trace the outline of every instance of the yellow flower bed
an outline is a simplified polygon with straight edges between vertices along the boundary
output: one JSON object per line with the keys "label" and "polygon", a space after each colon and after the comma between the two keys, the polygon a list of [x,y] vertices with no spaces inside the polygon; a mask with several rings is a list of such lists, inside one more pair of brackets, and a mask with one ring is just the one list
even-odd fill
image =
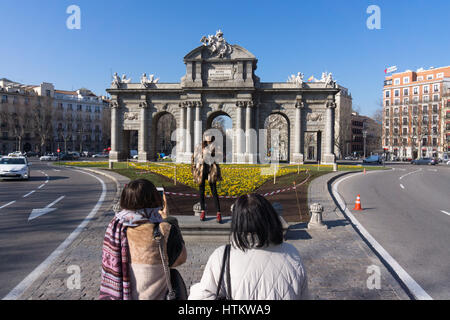
{"label": "yellow flower bed", "polygon": [[[218,194],[222,196],[237,196],[252,192],[268,180],[273,179],[273,170],[267,166],[257,166],[225,165],[221,165],[222,177],[224,179],[217,184]],[[193,180],[190,164],[175,164],[165,165],[145,164],[133,163],[132,166],[139,170],[143,170],[162,175],[173,181],[176,167],[176,181],[189,186],[198,190],[198,186]],[[280,167],[275,176],[279,177],[290,173],[297,172],[297,166],[292,166],[288,167]],[[207,194],[212,194],[208,184],[206,190]]]}

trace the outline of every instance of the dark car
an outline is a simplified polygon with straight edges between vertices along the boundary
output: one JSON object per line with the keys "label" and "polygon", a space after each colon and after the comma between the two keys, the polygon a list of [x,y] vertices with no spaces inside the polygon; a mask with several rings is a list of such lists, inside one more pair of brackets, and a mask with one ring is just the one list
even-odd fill
{"label": "dark car", "polygon": [[71,154],[66,154],[62,153],[61,155],[60,153],[59,160],[75,160],[73,155]]}
{"label": "dark car", "polygon": [[416,159],[411,161],[412,164],[419,165],[434,165],[436,164],[436,160],[432,158],[419,158],[421,159]]}
{"label": "dark car", "polygon": [[374,155],[367,157],[364,160],[363,158],[363,163],[372,164],[381,164],[382,162],[382,158],[378,155]]}
{"label": "dark car", "polygon": [[28,151],[26,154],[27,157],[38,157],[39,155],[39,153],[38,152]]}

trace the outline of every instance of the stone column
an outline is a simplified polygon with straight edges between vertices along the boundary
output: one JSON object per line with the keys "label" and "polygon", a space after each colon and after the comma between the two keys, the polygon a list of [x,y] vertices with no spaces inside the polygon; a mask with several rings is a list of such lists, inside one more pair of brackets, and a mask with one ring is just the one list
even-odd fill
{"label": "stone column", "polygon": [[140,112],[140,118],[139,116],[140,124],[138,140],[138,158],[139,162],[144,162],[148,161],[148,129],[147,131],[148,125],[148,106],[147,102],[142,102],[139,104]]}
{"label": "stone column", "polygon": [[185,155],[184,160],[185,158],[185,162],[190,162],[191,157],[193,153],[192,144],[192,106],[191,104],[187,104],[186,113],[187,111],[186,120],[186,140]]}
{"label": "stone column", "polygon": [[181,110],[180,119],[180,126],[178,134],[177,150],[176,161],[181,163],[184,157],[184,156],[186,144],[186,110],[183,104],[181,103],[180,102],[179,106]]}
{"label": "stone column", "polygon": [[246,150],[245,154],[246,162],[249,163],[253,163],[253,164],[257,162],[256,152],[255,149],[256,145],[254,139],[254,137],[255,131],[251,129],[253,129],[252,124],[252,118],[253,114],[252,110],[254,107],[254,105],[252,101],[250,101],[246,103],[246,117],[245,128],[246,146],[245,150]]}
{"label": "stone column", "polygon": [[200,113],[201,109],[201,102],[196,102],[193,104],[195,107],[195,111],[194,130],[194,148],[199,144],[202,142],[202,126]]}
{"label": "stone column", "polygon": [[242,101],[238,101],[236,104],[236,111],[237,115],[236,119],[235,134],[236,147],[235,160],[233,160],[237,163],[241,163],[245,162],[244,146],[245,142],[243,134],[243,131],[242,110],[245,105],[246,104]]}
{"label": "stone column", "polygon": [[109,154],[109,160],[115,162],[120,161],[119,156],[120,152],[119,147],[119,135],[120,137],[119,128],[119,105],[117,101],[113,101],[110,103],[111,113],[111,150]]}
{"label": "stone column", "polygon": [[302,151],[303,141],[302,115],[302,111],[304,107],[304,103],[303,103],[300,98],[295,105],[295,137],[294,146],[293,163],[298,163],[303,164],[304,160],[304,156]]}
{"label": "stone column", "polygon": [[334,116],[336,105],[334,101],[329,99],[326,106],[325,127],[325,154],[323,155],[322,162],[325,164],[331,164],[335,163],[334,146]]}

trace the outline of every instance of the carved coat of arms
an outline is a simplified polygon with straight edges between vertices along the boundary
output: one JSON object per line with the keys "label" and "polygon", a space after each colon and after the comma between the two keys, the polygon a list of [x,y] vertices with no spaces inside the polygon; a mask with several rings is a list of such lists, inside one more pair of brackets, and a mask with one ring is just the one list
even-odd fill
{"label": "carved coat of arms", "polygon": [[233,49],[231,45],[227,43],[225,39],[223,37],[223,33],[221,30],[217,30],[216,35],[208,35],[208,37],[204,36],[203,36],[200,41],[204,44],[203,45],[208,47],[211,53],[211,55],[217,55],[221,58],[223,58],[230,55],[233,51]]}
{"label": "carved coat of arms", "polygon": [[138,113],[129,112],[125,112],[124,115],[124,120],[129,120],[131,121],[138,120],[139,116],[138,117]]}
{"label": "carved coat of arms", "polygon": [[309,113],[307,116],[307,121],[311,121],[314,122],[318,121],[322,121],[322,114],[320,113],[316,113],[312,112],[314,113]]}

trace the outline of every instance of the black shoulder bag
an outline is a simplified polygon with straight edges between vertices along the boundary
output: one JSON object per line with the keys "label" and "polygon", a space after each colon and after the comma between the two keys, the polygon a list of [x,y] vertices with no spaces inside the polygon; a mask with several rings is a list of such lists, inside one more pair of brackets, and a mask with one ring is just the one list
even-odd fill
{"label": "black shoulder bag", "polygon": [[165,275],[168,291],[166,295],[166,300],[186,300],[188,299],[186,286],[182,277],[180,273],[175,269],[169,268],[167,257],[164,253],[164,237],[161,232],[159,227],[159,223],[155,223],[154,232],[154,239],[158,244],[160,254]]}
{"label": "black shoulder bag", "polygon": [[[216,300],[232,300],[231,293],[231,287],[230,266],[230,255],[231,245],[227,244],[225,248],[222,263],[221,271],[219,279],[219,281],[216,293]],[[226,296],[220,295],[220,293],[223,284],[223,280],[225,273],[225,268],[226,270],[226,287],[224,287],[225,295]]]}

